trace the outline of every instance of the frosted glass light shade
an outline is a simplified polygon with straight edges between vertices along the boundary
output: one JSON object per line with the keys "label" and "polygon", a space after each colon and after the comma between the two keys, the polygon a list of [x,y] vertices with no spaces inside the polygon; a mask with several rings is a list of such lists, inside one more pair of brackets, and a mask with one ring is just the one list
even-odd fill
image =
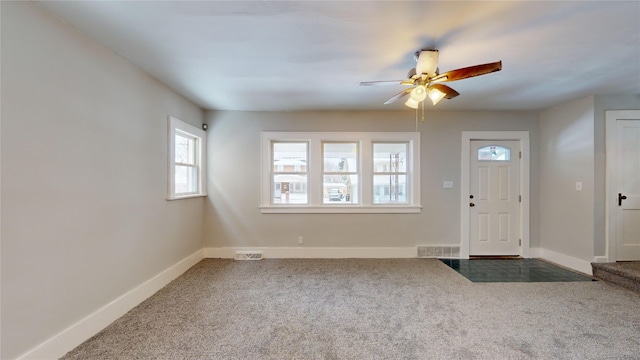
{"label": "frosted glass light shade", "polygon": [[424,85],[418,85],[410,92],[410,96],[414,101],[419,102],[424,101],[427,95],[427,91]]}
{"label": "frosted glass light shade", "polygon": [[405,103],[406,106],[411,108],[416,109],[418,108],[419,102],[414,100],[410,97]]}
{"label": "frosted glass light shade", "polygon": [[435,105],[447,95],[443,92],[437,89],[432,87],[433,88],[429,88],[428,93],[429,97],[434,105]]}

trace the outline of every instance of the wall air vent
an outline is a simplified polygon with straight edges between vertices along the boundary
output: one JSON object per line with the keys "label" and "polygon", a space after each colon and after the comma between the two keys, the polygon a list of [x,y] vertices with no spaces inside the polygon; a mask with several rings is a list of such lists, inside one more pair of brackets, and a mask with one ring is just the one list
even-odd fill
{"label": "wall air vent", "polygon": [[234,259],[237,260],[260,260],[264,257],[262,251],[237,251],[236,250]]}
{"label": "wall air vent", "polygon": [[436,246],[430,245],[428,246],[417,246],[417,258],[460,258],[460,246]]}

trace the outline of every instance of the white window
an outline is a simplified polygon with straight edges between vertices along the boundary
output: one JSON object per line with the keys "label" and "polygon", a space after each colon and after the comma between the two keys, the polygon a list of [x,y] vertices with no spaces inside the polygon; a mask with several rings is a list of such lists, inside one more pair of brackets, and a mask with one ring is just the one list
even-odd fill
{"label": "white window", "polygon": [[407,204],[409,199],[407,199],[407,183],[408,179],[407,166],[407,155],[409,147],[409,142],[377,142],[373,144],[373,162],[374,166],[373,175],[373,183],[374,187],[373,196],[373,204]]}
{"label": "white window", "polygon": [[272,171],[270,177],[273,191],[272,196],[272,203],[277,204],[308,204],[307,183],[308,142],[300,142],[272,141],[271,146]]}
{"label": "white window", "polygon": [[322,142],[323,154],[323,204],[359,204],[358,186],[359,182],[358,148],[359,142]]}
{"label": "white window", "polygon": [[336,132],[262,132],[262,186],[261,209],[262,213],[416,213],[420,211],[420,133],[358,133]]}
{"label": "white window", "polygon": [[206,170],[205,166],[206,134],[204,131],[173,117],[169,117],[168,124],[168,199],[171,200],[201,196],[206,196]]}

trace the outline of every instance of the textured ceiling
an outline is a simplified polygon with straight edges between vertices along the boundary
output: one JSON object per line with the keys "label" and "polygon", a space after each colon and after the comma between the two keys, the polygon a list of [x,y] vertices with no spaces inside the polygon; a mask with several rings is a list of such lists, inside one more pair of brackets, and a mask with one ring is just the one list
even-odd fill
{"label": "textured ceiling", "polygon": [[414,52],[423,48],[438,49],[440,53],[440,72],[473,65],[502,60],[503,71],[449,83],[461,96],[437,104],[437,110],[529,110],[542,109],[585,96],[596,94],[640,94],[640,1],[499,1],[495,2],[429,1],[148,1],[37,1],[39,5],[130,61],[205,109],[234,110],[383,110],[406,109],[401,101],[387,106],[382,103],[401,90],[401,86],[361,87],[360,81],[404,79],[409,69],[415,66]]}

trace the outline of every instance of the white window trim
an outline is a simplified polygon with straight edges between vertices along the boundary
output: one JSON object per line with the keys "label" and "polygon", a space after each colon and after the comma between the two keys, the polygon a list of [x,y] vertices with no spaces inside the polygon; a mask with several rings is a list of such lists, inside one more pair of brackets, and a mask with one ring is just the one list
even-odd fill
{"label": "white window trim", "polygon": [[[206,132],[192,125],[182,121],[169,115],[168,120],[168,177],[167,200],[174,200],[207,196],[206,187]],[[175,138],[176,132],[181,132],[196,139],[196,165],[198,168],[198,187],[197,192],[185,194],[175,194],[174,190],[175,188]]]}
{"label": "white window trim", "polygon": [[[276,132],[266,131],[261,133],[261,172],[262,180],[260,209],[262,213],[419,213],[422,207],[420,203],[420,133],[414,132]],[[322,202],[322,142],[335,142],[333,141],[356,142],[360,144],[359,152],[360,178],[359,194],[360,204],[327,205]],[[309,143],[309,163],[307,167],[308,181],[307,187],[308,195],[308,204],[272,204],[271,199],[271,178],[272,158],[271,145],[272,141],[297,141]],[[408,204],[373,204],[373,142],[409,142],[408,164],[407,164],[409,200]]]}

